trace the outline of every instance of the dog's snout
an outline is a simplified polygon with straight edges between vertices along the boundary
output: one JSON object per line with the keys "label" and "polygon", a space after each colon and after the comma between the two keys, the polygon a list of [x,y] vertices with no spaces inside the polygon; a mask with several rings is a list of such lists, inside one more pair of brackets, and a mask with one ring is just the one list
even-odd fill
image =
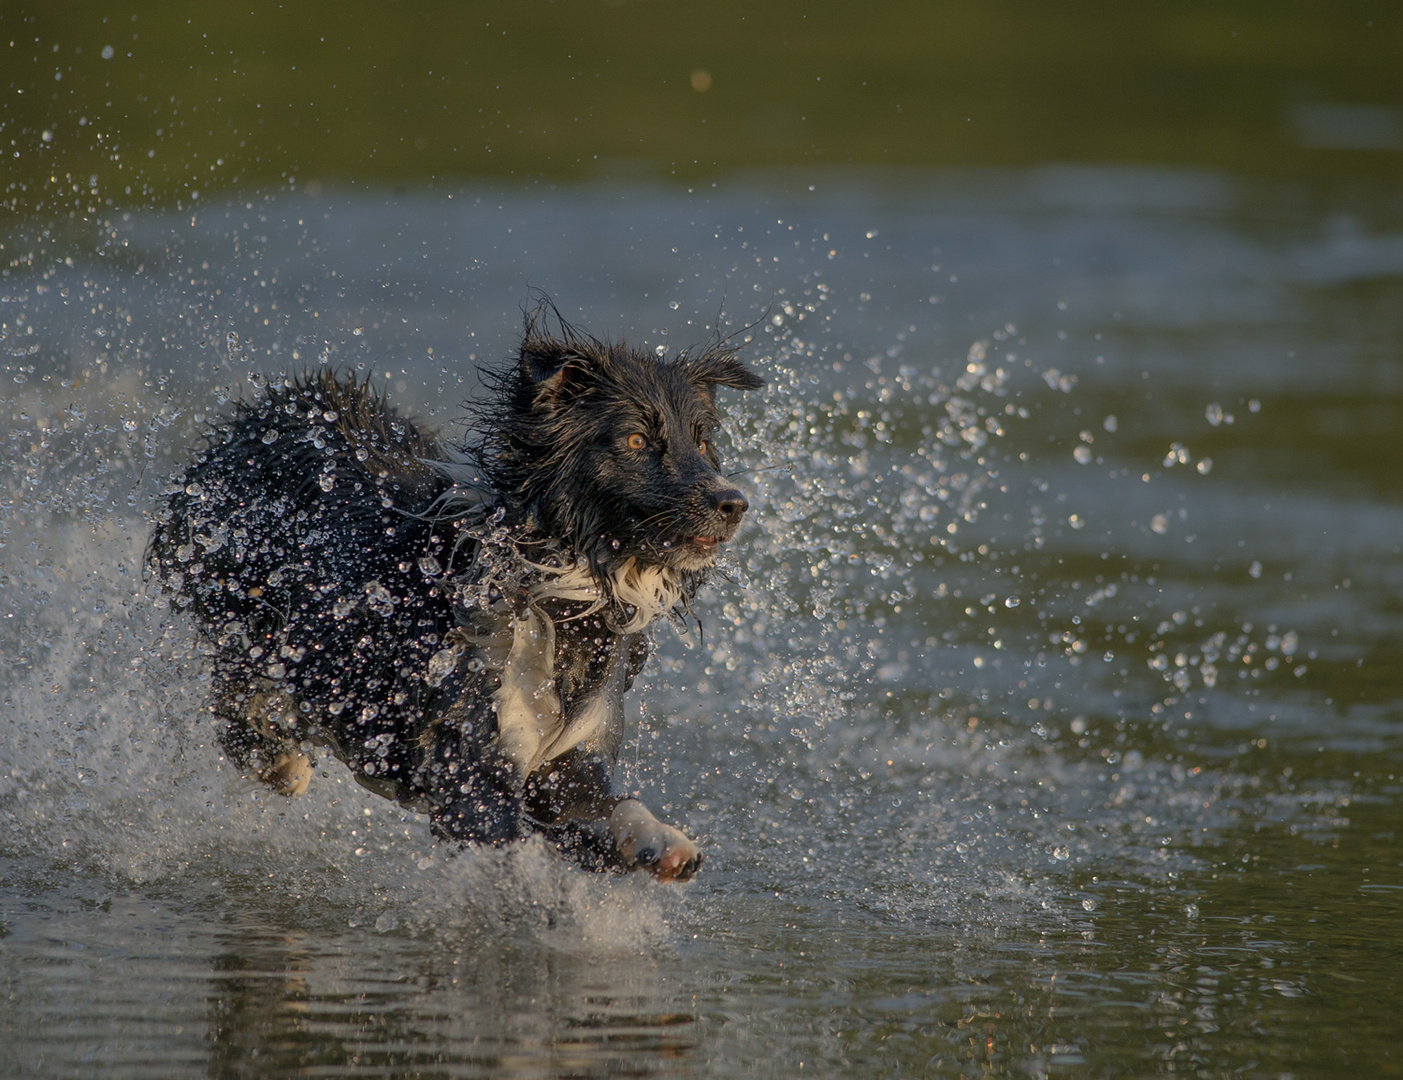
{"label": "dog's snout", "polygon": [[712,492],[711,501],[713,509],[725,519],[728,524],[737,524],[741,519],[749,507],[748,501],[740,491],[732,488]]}

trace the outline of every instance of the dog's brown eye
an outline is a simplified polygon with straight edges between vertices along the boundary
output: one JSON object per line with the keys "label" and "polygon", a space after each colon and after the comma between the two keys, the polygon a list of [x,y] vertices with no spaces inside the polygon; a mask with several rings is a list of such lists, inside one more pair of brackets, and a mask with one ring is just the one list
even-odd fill
{"label": "dog's brown eye", "polygon": [[698,449],[702,454],[706,453],[709,447],[709,443],[707,439],[703,438],[698,441]]}
{"label": "dog's brown eye", "polygon": [[629,449],[634,450],[643,450],[647,445],[647,441],[644,435],[638,433],[634,433],[627,436],[626,443]]}

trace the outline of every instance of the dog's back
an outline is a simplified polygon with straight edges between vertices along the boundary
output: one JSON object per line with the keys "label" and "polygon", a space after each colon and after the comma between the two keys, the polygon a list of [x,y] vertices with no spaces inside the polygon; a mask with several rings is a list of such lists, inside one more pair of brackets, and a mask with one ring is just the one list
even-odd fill
{"label": "dog's back", "polygon": [[430,510],[452,482],[430,463],[445,456],[436,440],[396,413],[364,383],[341,381],[328,374],[274,387],[253,404],[246,404],[184,476],[184,488],[172,494],[151,546],[163,583],[197,614],[199,625],[215,647],[215,710],[223,724],[222,741],[237,763],[279,783],[275,770],[310,739],[328,744],[360,776],[412,805],[417,746],[443,686],[430,686],[422,676],[454,624],[452,594],[434,584],[451,559],[453,538]]}

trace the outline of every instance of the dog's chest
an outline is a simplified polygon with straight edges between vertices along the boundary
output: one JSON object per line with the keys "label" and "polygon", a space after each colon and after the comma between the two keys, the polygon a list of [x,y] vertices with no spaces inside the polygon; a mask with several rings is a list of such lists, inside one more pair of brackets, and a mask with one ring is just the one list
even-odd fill
{"label": "dog's chest", "polygon": [[624,729],[623,695],[646,659],[648,649],[640,634],[619,634],[609,629],[598,615],[570,618],[560,604],[526,605],[516,611],[502,602],[459,612],[459,621],[471,648],[469,662],[480,662],[494,674],[492,696],[497,725],[497,748],[515,765],[524,779],[540,765],[581,745],[612,760],[616,757]]}

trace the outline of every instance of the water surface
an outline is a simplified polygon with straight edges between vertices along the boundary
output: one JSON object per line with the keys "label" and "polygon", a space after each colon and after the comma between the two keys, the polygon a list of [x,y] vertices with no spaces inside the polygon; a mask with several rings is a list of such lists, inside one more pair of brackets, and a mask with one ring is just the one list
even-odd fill
{"label": "water surface", "polygon": [[[1384,201],[1323,211],[1279,188],[1199,172],[1063,168],[956,173],[772,173],[685,188],[484,186],[420,193],[249,193],[178,212],[116,207],[87,223],[12,227],[3,293],[3,494],[0,498],[0,763],[1,1069],[23,1076],[532,1076],[1323,1075],[1396,1073],[1403,871],[1399,851],[1403,509],[1396,465],[1403,386],[1403,240]],[[410,412],[451,430],[476,387],[474,364],[506,357],[533,288],[592,331],[677,348],[749,326],[746,353],[771,382],[764,395],[734,403],[726,439],[753,492],[753,521],[702,606],[704,640],[692,649],[669,635],[640,683],[624,778],[707,847],[705,871],[684,889],[565,870],[541,846],[449,857],[418,819],[356,788],[333,761],[302,800],[279,800],[233,774],[214,749],[200,646],[141,572],[156,497],[212,418],[268,378],[325,363],[371,376]]]}

